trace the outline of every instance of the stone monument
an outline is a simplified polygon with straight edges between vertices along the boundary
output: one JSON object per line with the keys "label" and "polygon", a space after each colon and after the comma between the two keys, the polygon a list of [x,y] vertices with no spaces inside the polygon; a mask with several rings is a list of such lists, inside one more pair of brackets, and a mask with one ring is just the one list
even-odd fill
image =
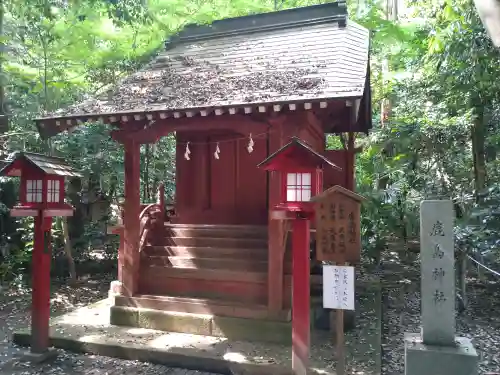
{"label": "stone monument", "polygon": [[478,356],[469,339],[455,336],[455,287],[453,226],[454,218],[453,205],[450,200],[428,200],[422,202],[420,208],[421,284],[422,328],[421,334],[405,333],[405,375],[477,375],[478,369]]}

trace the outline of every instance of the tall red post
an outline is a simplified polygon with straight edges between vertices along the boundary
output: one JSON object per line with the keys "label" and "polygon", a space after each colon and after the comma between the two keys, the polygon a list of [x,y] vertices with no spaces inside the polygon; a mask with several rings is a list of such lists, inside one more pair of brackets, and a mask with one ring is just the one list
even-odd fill
{"label": "tall red post", "polygon": [[125,142],[124,162],[125,182],[124,222],[124,244],[123,255],[122,284],[124,295],[133,296],[137,291],[138,283],[140,227],[139,219],[140,211],[140,144],[133,142]]}
{"label": "tall red post", "polygon": [[306,375],[309,361],[310,335],[310,244],[309,220],[306,218],[294,218],[292,225],[292,246],[293,268],[292,290],[293,294],[292,303],[292,369],[296,375]]}
{"label": "tall red post", "polygon": [[39,211],[38,216],[35,216],[34,231],[34,247],[32,259],[32,302],[31,337],[31,352],[36,354],[47,352],[49,347],[49,330],[50,308],[50,277],[51,255],[51,230],[52,218],[43,218],[43,211]]}

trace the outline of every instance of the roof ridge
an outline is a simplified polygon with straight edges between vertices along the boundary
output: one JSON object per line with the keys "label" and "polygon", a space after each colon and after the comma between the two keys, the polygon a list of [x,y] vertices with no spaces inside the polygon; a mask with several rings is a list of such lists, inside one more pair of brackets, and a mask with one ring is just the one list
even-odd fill
{"label": "roof ridge", "polygon": [[347,21],[347,8],[345,0],[339,0],[335,2],[320,4],[304,7],[294,8],[278,11],[250,15],[219,20],[207,25],[190,24],[186,26],[179,32],[175,35],[171,36],[165,43],[166,50],[172,48],[179,44],[183,43],[226,36],[231,36],[252,33],[258,31],[278,30],[287,28],[332,22],[338,22],[340,26],[345,26]]}

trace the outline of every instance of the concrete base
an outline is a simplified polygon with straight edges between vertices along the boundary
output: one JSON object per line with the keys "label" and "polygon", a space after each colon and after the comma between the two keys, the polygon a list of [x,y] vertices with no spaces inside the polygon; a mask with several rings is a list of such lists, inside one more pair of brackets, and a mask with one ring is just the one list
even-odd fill
{"label": "concrete base", "polygon": [[407,333],[405,336],[405,375],[420,375],[424,374],[441,375],[478,375],[478,355],[469,339],[461,337],[456,337],[456,347],[448,347],[425,345],[422,341],[420,334]]}
{"label": "concrete base", "polygon": [[29,362],[34,364],[38,364],[54,360],[58,355],[60,353],[55,349],[48,349],[48,350],[42,353],[38,353],[28,352],[24,353],[20,356],[19,361],[24,362]]}

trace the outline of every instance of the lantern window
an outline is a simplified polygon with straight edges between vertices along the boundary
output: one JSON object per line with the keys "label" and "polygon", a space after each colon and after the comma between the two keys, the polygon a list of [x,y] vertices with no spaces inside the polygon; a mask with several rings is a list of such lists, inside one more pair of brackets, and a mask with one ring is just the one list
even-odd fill
{"label": "lantern window", "polygon": [[47,183],[47,202],[59,202],[60,192],[60,182],[57,180],[48,180]]}
{"label": "lantern window", "polygon": [[287,201],[292,202],[305,202],[310,201],[312,188],[311,183],[311,173],[287,173]]}
{"label": "lantern window", "polygon": [[29,203],[41,203],[42,201],[42,197],[43,185],[42,180],[27,180],[26,185],[26,201]]}

